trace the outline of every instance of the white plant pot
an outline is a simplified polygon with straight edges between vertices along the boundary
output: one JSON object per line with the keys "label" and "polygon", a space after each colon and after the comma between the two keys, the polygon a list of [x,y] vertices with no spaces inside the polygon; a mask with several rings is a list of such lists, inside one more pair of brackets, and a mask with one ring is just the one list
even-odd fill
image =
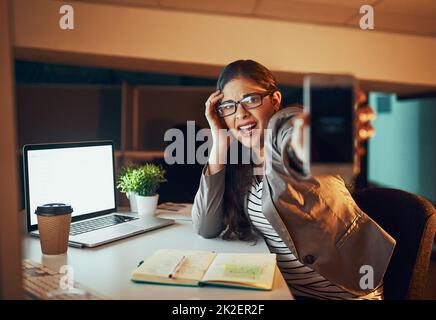
{"label": "white plant pot", "polygon": [[147,215],[154,215],[156,210],[159,196],[157,193],[156,195],[152,196],[142,196],[136,195],[137,207],[138,211],[138,215],[142,216]]}
{"label": "white plant pot", "polygon": [[130,204],[130,211],[133,212],[138,212],[136,196],[137,196],[136,193],[132,192],[130,192],[126,194],[126,195],[129,200]]}

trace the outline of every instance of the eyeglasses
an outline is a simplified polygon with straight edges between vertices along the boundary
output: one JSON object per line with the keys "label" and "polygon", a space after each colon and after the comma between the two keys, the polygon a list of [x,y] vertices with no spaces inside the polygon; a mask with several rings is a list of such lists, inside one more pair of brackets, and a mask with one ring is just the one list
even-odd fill
{"label": "eyeglasses", "polygon": [[251,93],[246,95],[239,101],[231,101],[231,100],[223,102],[216,107],[215,109],[218,115],[223,118],[231,115],[235,113],[237,109],[239,103],[245,110],[252,109],[256,108],[262,105],[263,101],[263,98],[274,92],[270,90],[263,93]]}

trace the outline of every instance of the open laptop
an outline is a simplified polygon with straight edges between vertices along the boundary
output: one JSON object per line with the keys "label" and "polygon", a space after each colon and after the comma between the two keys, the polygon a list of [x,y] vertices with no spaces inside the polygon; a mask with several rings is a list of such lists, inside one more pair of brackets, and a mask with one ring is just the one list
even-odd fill
{"label": "open laptop", "polygon": [[175,220],[157,218],[152,216],[142,217],[135,213],[117,212],[115,181],[114,148],[112,141],[97,141],[91,142],[25,145],[23,151],[26,207],[28,232],[33,236],[38,236],[37,218],[35,211],[38,205],[49,203],[68,203],[73,209],[69,240],[69,245],[76,247],[93,247],[141,233],[173,224]]}

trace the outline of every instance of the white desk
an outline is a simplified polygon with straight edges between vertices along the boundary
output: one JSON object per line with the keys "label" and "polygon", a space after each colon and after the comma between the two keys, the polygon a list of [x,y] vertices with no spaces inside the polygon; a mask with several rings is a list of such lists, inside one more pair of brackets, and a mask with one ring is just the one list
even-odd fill
{"label": "white desk", "polygon": [[42,255],[40,247],[39,239],[25,236],[23,249],[24,257],[44,264],[58,271],[61,265],[71,265],[74,269],[74,279],[85,286],[113,299],[175,299],[179,300],[188,299],[214,299],[218,300],[229,299],[255,300],[262,299],[270,300],[294,299],[280,272],[276,270],[273,291],[261,291],[212,287],[189,287],[143,284],[133,283],[130,279],[130,274],[139,262],[158,249],[164,248],[206,250],[220,252],[232,252],[265,253],[270,252],[261,238],[255,246],[239,241],[227,241],[219,239],[205,239],[195,233],[191,222],[185,221],[177,221],[176,224],[163,228],[94,248],[79,249],[70,247],[66,255],[54,256]]}

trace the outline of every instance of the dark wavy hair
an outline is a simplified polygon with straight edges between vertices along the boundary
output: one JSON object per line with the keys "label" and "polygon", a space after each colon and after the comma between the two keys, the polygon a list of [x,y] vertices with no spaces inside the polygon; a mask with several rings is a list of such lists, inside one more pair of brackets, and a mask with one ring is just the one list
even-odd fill
{"label": "dark wavy hair", "polygon": [[[237,164],[230,164],[228,153],[225,180],[225,188],[223,201],[224,215],[224,222],[227,227],[223,235],[223,239],[229,240],[235,237],[240,240],[251,241],[256,239],[250,223],[244,212],[244,197],[249,190],[253,176],[254,163],[252,160],[247,164],[242,164],[242,153],[250,151],[237,140],[238,154],[238,160]],[[252,60],[237,60],[226,66],[221,72],[217,82],[217,89],[222,90],[227,83],[234,79],[239,78],[250,80],[254,82],[266,90],[273,92],[278,90],[277,83],[272,73],[265,67],[259,63]]]}

